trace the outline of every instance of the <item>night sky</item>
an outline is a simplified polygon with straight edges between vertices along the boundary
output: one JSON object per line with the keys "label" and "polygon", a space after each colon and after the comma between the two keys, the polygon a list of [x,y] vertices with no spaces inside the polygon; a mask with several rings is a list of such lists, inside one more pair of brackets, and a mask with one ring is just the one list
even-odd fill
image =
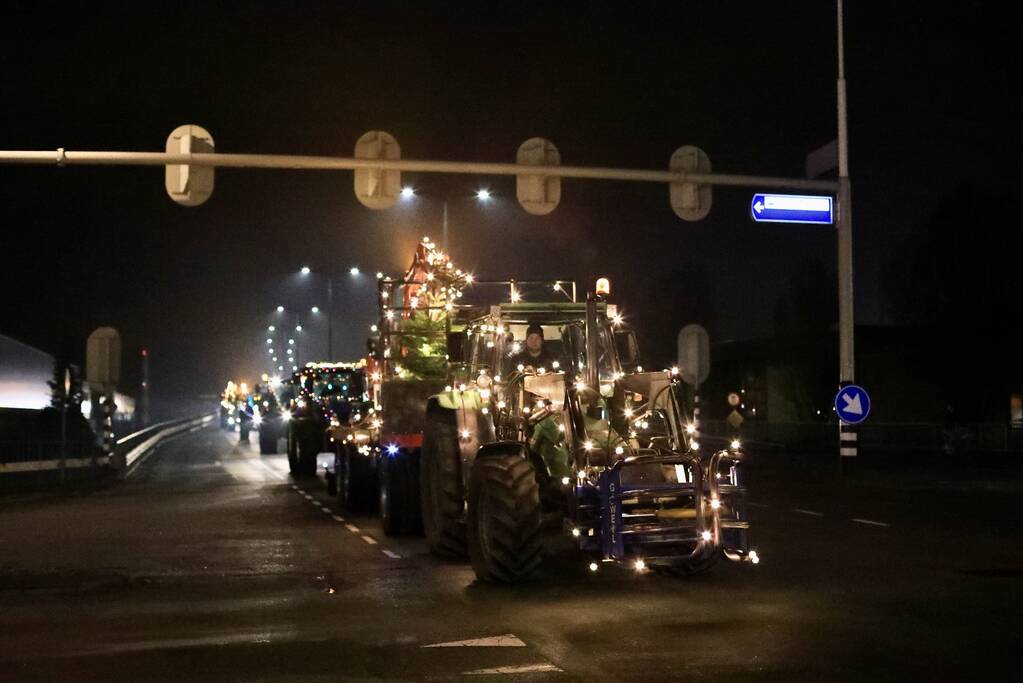
{"label": "night sky", "polygon": [[[162,151],[167,134],[178,125],[195,122],[213,133],[218,151],[351,156],[356,138],[374,128],[396,135],[404,157],[511,162],[519,143],[536,135],[554,140],[565,164],[665,169],[673,149],[690,143],[706,149],[717,172],[801,177],[805,154],[836,137],[834,3],[624,3],[614,11],[572,3],[495,15],[482,3],[458,5],[306,3],[145,3],[146,11],[95,3],[72,6],[9,2],[0,50],[0,149],[42,149]],[[813,262],[833,273],[836,247],[832,228],[754,224],[748,216],[751,189],[715,189],[712,214],[699,224],[675,218],[664,185],[563,180],[561,206],[548,217],[531,217],[517,206],[513,179],[403,175],[421,194],[415,205],[375,213],[357,203],[349,172],[218,170],[215,194],[202,208],[180,208],[165,195],[162,168],[0,167],[4,297],[0,297],[0,331],[56,354],[63,344],[81,356],[88,330],[109,323],[124,334],[127,392],[137,377],[137,350],[151,349],[154,392],[170,395],[214,393],[228,377],[254,378],[265,369],[265,330],[275,306],[325,306],[322,281],[301,285],[294,274],[301,265],[337,274],[335,331],[338,360],[358,357],[375,314],[373,272],[399,273],[421,234],[440,237],[441,200],[449,201],[452,253],[460,265],[488,278],[611,277],[619,303],[641,332],[646,357],[667,362],[682,324],[704,322],[715,341],[771,335],[773,311],[800,263]],[[967,185],[984,188],[973,199],[1015,192],[1018,107],[1009,105],[1018,82],[1018,25],[988,7],[849,2],[845,12],[858,324],[893,324],[882,276],[896,253]],[[1019,214],[990,217],[983,230],[1019,230]],[[325,348],[322,322],[303,319],[311,347]],[[497,199],[478,207],[471,192],[485,185]],[[363,269],[361,280],[346,273],[351,264]]]}

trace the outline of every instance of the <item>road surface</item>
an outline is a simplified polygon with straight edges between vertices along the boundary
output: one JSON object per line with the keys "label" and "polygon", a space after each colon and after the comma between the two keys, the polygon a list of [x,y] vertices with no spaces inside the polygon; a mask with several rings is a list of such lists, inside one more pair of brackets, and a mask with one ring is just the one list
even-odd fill
{"label": "road surface", "polygon": [[962,474],[943,464],[920,474],[863,472],[842,479],[774,466],[755,467],[750,476],[754,544],[763,559],[759,566],[721,564],[702,577],[685,579],[615,570],[591,574],[579,556],[557,549],[534,583],[513,587],[478,584],[468,566],[433,558],[420,537],[386,538],[374,516],[337,512],[320,479],[291,480],[284,455],[260,456],[257,448],[213,427],[179,437],[151,455],[129,480],[100,491],[69,496],[19,496],[0,499],[0,681],[288,680],[656,681],[959,680],[1015,679],[1023,640],[1023,546],[1018,521],[1023,486],[1018,475]]}

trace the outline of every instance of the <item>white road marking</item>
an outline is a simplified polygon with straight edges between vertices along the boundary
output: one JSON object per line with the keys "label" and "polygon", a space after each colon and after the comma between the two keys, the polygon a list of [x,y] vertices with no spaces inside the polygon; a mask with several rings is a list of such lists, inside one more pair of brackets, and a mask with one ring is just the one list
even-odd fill
{"label": "white road marking", "polygon": [[308,500],[312,500],[313,497],[311,495],[307,494],[303,494],[306,499]]}
{"label": "white road marking", "polygon": [[344,523],[345,522],[344,518],[338,515],[332,515],[332,518],[336,521],[340,523]]}
{"label": "white road marking", "polygon": [[367,543],[371,545],[376,545],[377,541],[371,537],[367,535],[362,535],[361,538]]}
{"label": "white road marking", "polygon": [[485,675],[506,674],[510,675],[515,674],[549,672],[563,672],[559,667],[549,663],[538,663],[526,665],[509,666],[463,672],[463,675]]}
{"label": "white road marking", "polygon": [[851,521],[858,523],[875,526],[884,527],[889,527],[889,524],[860,518],[853,518]]}
{"label": "white road marking", "polygon": [[525,643],[515,635],[509,634],[466,640],[437,643],[423,646],[423,648],[466,647],[526,647]]}
{"label": "white road marking", "polygon": [[297,485],[293,484],[292,483],[291,488],[294,490],[298,491],[299,489],[299,487]]}
{"label": "white road marking", "polygon": [[401,559],[402,557],[401,555],[387,549],[383,549],[382,552],[387,556],[393,559]]}
{"label": "white road marking", "polygon": [[824,515],[823,513],[811,510],[794,508],[792,511],[801,514],[817,517],[823,517]]}
{"label": "white road marking", "polygon": [[346,528],[353,533],[359,533],[360,529],[356,526],[351,524],[346,524]]}

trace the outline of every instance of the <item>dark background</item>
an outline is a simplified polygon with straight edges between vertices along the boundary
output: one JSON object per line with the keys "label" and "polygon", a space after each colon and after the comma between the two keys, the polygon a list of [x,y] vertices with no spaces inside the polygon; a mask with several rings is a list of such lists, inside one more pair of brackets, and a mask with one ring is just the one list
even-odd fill
{"label": "dark background", "polygon": [[[485,5],[356,3],[147,3],[144,9],[100,3],[66,5],[8,2],[0,54],[0,149],[161,150],[171,129],[188,122],[210,130],[219,151],[351,155],[356,138],[372,128],[394,133],[405,157],[510,162],[520,142],[537,134],[555,141],[564,163],[663,169],[676,146],[694,143],[707,151],[717,172],[802,176],[805,154],[835,137],[835,14],[832,2],[629,3],[614,9],[580,3],[529,7],[498,16]],[[263,332],[277,304],[324,306],[323,284],[301,288],[293,274],[302,265],[338,273],[335,356],[346,360],[361,354],[367,326],[374,320],[372,273],[401,271],[422,233],[438,239],[442,198],[449,200],[452,251],[457,263],[485,277],[611,277],[619,303],[642,334],[645,355],[655,364],[671,360],[676,332],[684,323],[701,322],[716,340],[765,337],[793,320],[834,321],[835,238],[833,228],[753,223],[748,214],[752,189],[715,188],[713,211],[702,223],[686,223],[673,216],[664,186],[563,180],[562,205],[548,217],[530,217],[515,202],[513,179],[404,175],[422,195],[415,205],[374,213],[356,202],[350,173],[218,170],[214,196],[200,208],[180,208],[165,195],[162,168],[0,167],[1,332],[53,352],[83,356],[85,335],[99,325],[114,325],[125,337],[125,391],[138,381],[138,349],[150,348],[154,394],[169,397],[218,392],[228,377],[253,380],[266,369]],[[933,326],[952,355],[1012,333],[1019,310],[1020,219],[1015,203],[1017,142],[1018,25],[1000,10],[899,3],[849,3],[845,12],[858,323]],[[493,190],[497,200],[481,209],[471,195],[481,185]],[[322,323],[309,321],[309,346],[324,348]],[[359,282],[346,274],[355,263],[366,273]]]}

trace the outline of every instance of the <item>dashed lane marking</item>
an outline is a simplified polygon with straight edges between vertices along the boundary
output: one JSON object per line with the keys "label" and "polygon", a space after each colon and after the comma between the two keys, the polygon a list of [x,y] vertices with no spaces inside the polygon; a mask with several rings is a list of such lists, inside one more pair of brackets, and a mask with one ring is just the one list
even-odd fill
{"label": "dashed lane marking", "polygon": [[471,647],[526,647],[526,644],[514,634],[509,633],[501,635],[465,640],[444,642],[421,646],[425,648]]}
{"label": "dashed lane marking", "polygon": [[560,672],[563,670],[550,663],[537,663],[517,666],[509,666],[486,669],[482,669],[464,672],[462,675],[511,675],[529,673]]}
{"label": "dashed lane marking", "polygon": [[381,552],[392,559],[401,559],[402,557],[401,555],[390,550],[384,549]]}
{"label": "dashed lane marking", "polygon": [[859,518],[853,518],[851,521],[862,524],[881,527],[889,527],[889,524],[882,522]]}
{"label": "dashed lane marking", "polygon": [[351,524],[346,524],[346,528],[353,533],[359,533],[360,529],[356,526]]}
{"label": "dashed lane marking", "polygon": [[806,509],[801,509],[795,508],[791,511],[801,514],[817,517],[823,517],[824,513]]}
{"label": "dashed lane marking", "polygon": [[367,535],[362,535],[361,538],[367,543],[371,545],[377,545],[377,541],[371,537]]}
{"label": "dashed lane marking", "polygon": [[309,494],[303,494],[306,499],[308,500],[312,500],[313,497]]}
{"label": "dashed lane marking", "polygon": [[344,518],[340,516],[335,514],[336,515],[332,515],[332,519],[340,523],[344,523],[345,522]]}

